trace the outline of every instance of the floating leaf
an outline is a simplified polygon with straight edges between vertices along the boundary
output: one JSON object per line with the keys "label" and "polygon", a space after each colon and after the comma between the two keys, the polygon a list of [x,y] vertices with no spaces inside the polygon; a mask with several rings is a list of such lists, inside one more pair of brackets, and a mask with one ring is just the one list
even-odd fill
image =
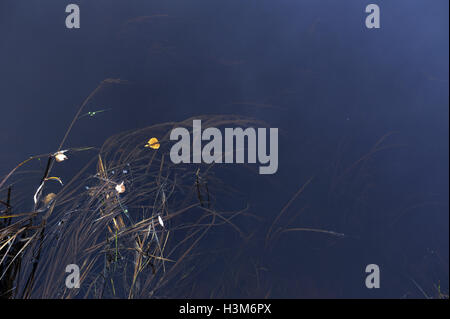
{"label": "floating leaf", "polygon": [[55,193],[50,193],[46,195],[43,200],[44,205],[48,205],[55,199],[56,195]]}
{"label": "floating leaf", "polygon": [[62,150],[64,151],[59,151],[53,154],[54,158],[55,158],[56,162],[61,162],[69,158],[64,154],[64,153],[68,151],[69,150]]}
{"label": "floating leaf", "polygon": [[123,180],[121,183],[116,185],[115,190],[116,190],[118,194],[124,193],[125,192],[125,188]]}
{"label": "floating leaf", "polygon": [[149,147],[153,149],[159,149],[160,147],[160,145],[158,139],[155,137],[151,137],[153,138],[150,138],[145,146],[145,147]]}

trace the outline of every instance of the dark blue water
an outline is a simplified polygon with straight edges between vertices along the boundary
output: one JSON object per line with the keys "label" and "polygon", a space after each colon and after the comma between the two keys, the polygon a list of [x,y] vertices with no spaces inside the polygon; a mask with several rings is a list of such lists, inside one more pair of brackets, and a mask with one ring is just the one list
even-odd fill
{"label": "dark blue water", "polygon": [[[5,174],[18,162],[31,155],[55,150],[81,102],[104,78],[121,78],[131,83],[102,90],[87,106],[88,110],[111,109],[94,120],[80,123],[67,143],[74,146],[99,145],[111,134],[167,121],[178,121],[194,115],[232,113],[261,119],[280,129],[279,171],[274,176],[232,177],[225,181],[243,193],[262,223],[243,222],[242,228],[255,235],[246,241],[236,239],[228,243],[236,254],[209,266],[199,278],[199,297],[209,296],[219,273],[234,279],[219,297],[412,297],[437,296],[437,285],[448,295],[449,116],[448,71],[448,0],[374,1],[381,7],[381,29],[369,30],[364,26],[366,1],[289,0],[245,1],[77,1],[81,10],[81,29],[65,29],[65,2],[48,0],[43,1],[3,0],[0,4],[0,103],[1,133],[0,174]],[[311,176],[312,181],[280,220],[281,225],[326,229],[349,235],[342,239],[318,233],[286,233],[267,249],[264,245],[267,230],[281,209]],[[379,264],[382,273],[381,288],[369,290],[364,285],[366,264]],[[382,137],[380,150],[365,158]]]}

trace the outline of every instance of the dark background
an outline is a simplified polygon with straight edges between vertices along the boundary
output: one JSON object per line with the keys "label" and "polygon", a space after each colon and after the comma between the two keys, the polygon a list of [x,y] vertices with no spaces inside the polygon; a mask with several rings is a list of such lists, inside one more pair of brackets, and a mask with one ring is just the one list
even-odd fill
{"label": "dark background", "polygon": [[[244,188],[237,174],[231,174],[226,182],[245,194],[254,212],[263,218],[261,225],[243,224],[245,230],[257,234],[244,242],[236,240],[229,242],[230,250],[241,254],[212,264],[199,277],[198,297],[209,296],[219,272],[230,286],[215,296],[236,297],[413,297],[435,296],[437,284],[448,294],[448,135],[448,0],[372,1],[381,7],[381,29],[365,29],[365,6],[372,2],[359,0],[183,1],[76,1],[81,10],[81,29],[65,28],[65,6],[71,2],[47,0],[43,1],[0,0],[0,174],[6,174],[14,165],[31,155],[54,151],[82,101],[104,78],[121,78],[131,83],[123,85],[112,85],[98,94],[86,107],[86,111],[111,109],[97,117],[79,121],[66,146],[98,146],[112,134],[161,122],[181,120],[194,115],[232,113],[262,119],[281,130],[278,174],[271,176],[254,176]],[[265,232],[286,202],[313,175],[314,180],[290,208],[289,214],[302,213],[290,226],[320,228],[348,234],[349,238],[337,239],[321,234],[292,233],[281,238],[269,250],[263,247]],[[381,290],[369,290],[364,287],[365,264],[379,264],[382,272]],[[378,152],[342,178],[337,178],[370,150],[381,137],[389,133],[382,145],[390,147]]]}

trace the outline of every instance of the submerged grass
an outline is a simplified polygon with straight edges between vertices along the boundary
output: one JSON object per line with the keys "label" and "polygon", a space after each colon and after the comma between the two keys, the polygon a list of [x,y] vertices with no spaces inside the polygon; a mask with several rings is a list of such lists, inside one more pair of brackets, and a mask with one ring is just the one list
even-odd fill
{"label": "submerged grass", "polygon": [[[20,163],[0,181],[0,194],[6,191],[6,197],[0,201],[0,292],[1,298],[145,298],[166,296],[168,288],[177,286],[180,280],[186,281],[195,266],[196,248],[212,227],[228,224],[240,231],[232,220],[246,209],[222,213],[216,206],[223,183],[215,175],[213,165],[174,165],[168,158],[170,147],[169,137],[171,129],[177,126],[192,126],[192,118],[182,122],[165,123],[112,136],[99,148],[68,148],[63,150],[66,140],[87,103],[106,85],[122,81],[107,78],[94,90],[82,104],[55,152],[31,157]],[[19,168],[32,161],[44,158],[48,159],[37,187],[24,203],[12,203],[12,192],[21,193],[20,183],[14,189],[8,184],[18,173]],[[91,160],[69,180],[50,175],[58,162],[70,158],[73,152],[82,152],[93,154]],[[229,125],[245,126],[256,122],[236,116],[202,116],[202,125],[218,127]],[[72,264],[78,265],[80,270],[80,288],[70,289],[66,287],[66,267]],[[158,137],[160,149],[145,148],[148,137]],[[64,185],[56,194],[48,191],[52,179]],[[31,200],[33,204],[29,211],[24,210]]]}

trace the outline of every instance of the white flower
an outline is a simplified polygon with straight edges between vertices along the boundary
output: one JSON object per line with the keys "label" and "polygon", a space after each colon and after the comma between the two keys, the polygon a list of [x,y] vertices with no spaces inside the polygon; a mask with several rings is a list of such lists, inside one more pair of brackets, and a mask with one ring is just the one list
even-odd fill
{"label": "white flower", "polygon": [[116,185],[115,190],[116,190],[118,194],[120,194],[124,192],[125,192],[125,188],[123,180],[121,183]]}

